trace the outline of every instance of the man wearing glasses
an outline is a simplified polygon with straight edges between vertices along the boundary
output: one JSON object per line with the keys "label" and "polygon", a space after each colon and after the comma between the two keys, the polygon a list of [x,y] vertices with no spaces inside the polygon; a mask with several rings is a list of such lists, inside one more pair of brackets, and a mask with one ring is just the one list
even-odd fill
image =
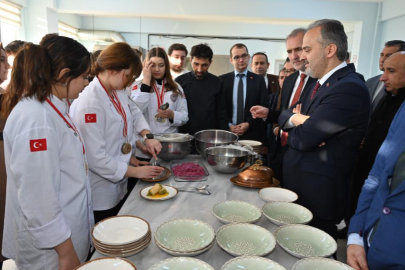
{"label": "man wearing glasses", "polygon": [[264,142],[265,137],[263,133],[262,124],[262,120],[253,118],[249,111],[252,106],[259,104],[262,106],[268,106],[268,98],[266,86],[263,77],[255,74],[247,70],[250,58],[247,47],[243,44],[239,43],[232,46],[230,50],[230,62],[234,67],[234,71],[220,76],[222,80],[225,93],[225,100],[227,112],[228,124],[231,132],[236,133],[240,139],[249,139]]}

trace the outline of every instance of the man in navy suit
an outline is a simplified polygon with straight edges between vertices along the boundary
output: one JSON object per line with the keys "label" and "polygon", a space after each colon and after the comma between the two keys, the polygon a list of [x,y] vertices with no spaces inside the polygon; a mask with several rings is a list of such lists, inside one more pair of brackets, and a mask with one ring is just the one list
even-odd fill
{"label": "man in navy suit", "polygon": [[328,233],[336,239],[338,234],[336,224],[343,219],[346,208],[349,175],[354,164],[355,156],[366,131],[369,117],[370,102],[367,88],[357,75],[354,66],[345,62],[347,47],[347,37],[340,21],[323,19],[315,22],[310,25],[304,37],[301,58],[305,63],[305,73],[318,80],[314,88],[307,92],[301,97],[302,103],[284,111],[279,118],[280,127],[289,132],[288,141],[289,147],[283,161],[284,186],[298,194],[299,198],[296,202],[306,207],[312,212],[314,217],[310,224]]}
{"label": "man in navy suit", "polygon": [[219,76],[222,80],[223,86],[225,93],[225,100],[228,120],[230,131],[237,134],[240,139],[254,140],[264,142],[265,136],[262,127],[262,120],[258,119],[253,119],[249,111],[252,106],[259,104],[263,106],[268,106],[268,94],[264,78],[247,70],[250,57],[247,47],[243,44],[238,43],[232,46],[230,50],[230,61],[236,69],[232,72]]}
{"label": "man in navy suit", "polygon": [[[356,213],[350,221],[347,254],[347,263],[357,269],[366,270],[391,269],[405,269],[405,250],[404,246],[405,236],[405,210],[404,206],[405,196],[405,145],[404,141],[405,127],[405,106],[403,102],[395,117],[389,129],[387,136],[378,152],[373,166],[363,186],[357,206]],[[381,78],[387,90],[398,89],[398,96],[401,91],[405,91],[405,50],[394,54],[384,62],[384,73]]]}

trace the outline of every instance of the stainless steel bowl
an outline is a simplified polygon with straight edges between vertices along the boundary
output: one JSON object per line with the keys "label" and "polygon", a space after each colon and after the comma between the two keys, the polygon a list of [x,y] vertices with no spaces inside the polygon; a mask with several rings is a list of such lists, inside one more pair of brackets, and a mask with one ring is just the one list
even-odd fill
{"label": "stainless steel bowl", "polygon": [[[158,156],[161,159],[166,161],[177,160],[183,159],[189,155],[191,151],[191,143],[194,137],[190,135],[183,137],[177,141],[169,141],[175,138],[180,134],[175,133],[173,134],[155,134],[155,136],[160,142],[162,146],[162,149]],[[158,139],[159,136],[165,139]]]}
{"label": "stainless steel bowl", "polygon": [[231,144],[237,142],[239,136],[231,132],[222,130],[204,130],[198,132],[194,135],[195,139],[195,145],[197,150],[199,154],[205,158],[206,156],[205,149],[211,147]]}
{"label": "stainless steel bowl", "polygon": [[236,173],[239,169],[243,168],[246,163],[248,159],[249,152],[241,150],[228,148],[217,147],[214,147],[206,149],[206,159],[209,165],[213,167],[215,171],[222,173]]}

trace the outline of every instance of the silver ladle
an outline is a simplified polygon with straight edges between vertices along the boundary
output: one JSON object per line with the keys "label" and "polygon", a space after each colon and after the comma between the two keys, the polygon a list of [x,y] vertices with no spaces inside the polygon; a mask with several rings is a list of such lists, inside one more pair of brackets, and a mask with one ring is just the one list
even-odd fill
{"label": "silver ladle", "polygon": [[179,188],[175,188],[179,191],[186,192],[195,192],[200,193],[204,195],[209,195],[211,194],[206,188],[210,185],[205,185],[198,188],[192,187]]}

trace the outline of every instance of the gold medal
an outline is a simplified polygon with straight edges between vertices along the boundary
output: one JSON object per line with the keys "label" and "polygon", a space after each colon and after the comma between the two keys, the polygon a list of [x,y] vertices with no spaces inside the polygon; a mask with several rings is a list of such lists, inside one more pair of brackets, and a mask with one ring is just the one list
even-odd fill
{"label": "gold medal", "polygon": [[165,123],[166,122],[166,118],[162,118],[158,116],[160,115],[156,114],[155,116],[155,120],[160,123]]}
{"label": "gold medal", "polygon": [[131,144],[127,143],[124,143],[122,146],[121,150],[123,154],[126,154],[124,155],[131,153],[132,149],[132,148]]}

